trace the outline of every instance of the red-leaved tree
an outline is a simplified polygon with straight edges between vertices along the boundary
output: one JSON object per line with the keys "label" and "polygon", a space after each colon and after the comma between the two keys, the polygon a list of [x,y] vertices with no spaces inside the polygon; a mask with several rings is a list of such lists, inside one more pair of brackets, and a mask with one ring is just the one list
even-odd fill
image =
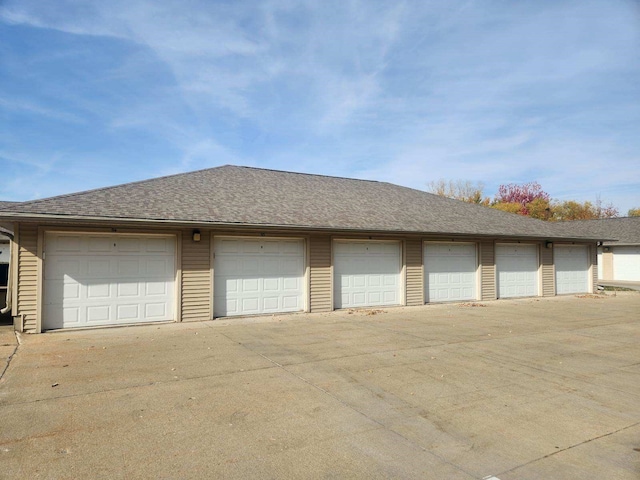
{"label": "red-leaved tree", "polygon": [[541,185],[535,181],[522,184],[523,185],[513,184],[500,185],[495,200],[494,204],[518,204],[521,206],[520,215],[529,215],[529,205],[536,200],[548,204],[550,200],[550,196],[547,192],[543,191]]}

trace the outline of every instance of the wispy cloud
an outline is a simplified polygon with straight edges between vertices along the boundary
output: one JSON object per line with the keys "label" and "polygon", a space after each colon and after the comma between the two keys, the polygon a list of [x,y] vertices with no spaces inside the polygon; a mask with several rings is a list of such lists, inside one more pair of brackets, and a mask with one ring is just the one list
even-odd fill
{"label": "wispy cloud", "polygon": [[[624,209],[640,204],[637,175],[640,117],[640,10],[632,1],[608,0],[502,3],[338,0],[239,2],[121,0],[87,2],[27,0],[6,0],[0,10],[0,27],[11,33],[0,52],[5,54],[0,110],[11,119],[20,118],[1,139],[9,156],[39,157],[42,150],[65,151],[65,158],[55,163],[56,174],[76,175],[90,161],[110,163],[110,173],[94,180],[117,183],[157,174],[231,163],[382,179],[420,188],[436,178],[466,178],[484,181],[488,190],[501,183],[537,180],[556,197],[592,198],[598,192]],[[2,197],[34,195],[32,190],[20,191],[0,189]],[[95,186],[78,183],[77,189]]]}

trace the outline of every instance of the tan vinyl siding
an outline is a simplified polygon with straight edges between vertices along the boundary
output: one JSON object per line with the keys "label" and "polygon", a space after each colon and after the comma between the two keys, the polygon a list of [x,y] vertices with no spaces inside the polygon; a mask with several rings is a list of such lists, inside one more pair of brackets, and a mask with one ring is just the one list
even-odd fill
{"label": "tan vinyl siding", "polygon": [[481,300],[487,301],[490,300],[494,300],[497,298],[496,287],[495,253],[495,246],[493,241],[485,241],[480,243],[480,259],[481,281]]}
{"label": "tan vinyl siding", "polygon": [[412,239],[405,242],[406,262],[406,305],[411,306],[424,304],[424,288],[423,275],[424,273],[422,255],[423,249],[423,242],[418,239],[414,240]]}
{"label": "tan vinyl siding", "polygon": [[182,239],[181,272],[181,321],[195,321],[211,319],[212,307],[211,303],[212,295],[212,278],[210,262],[211,258],[210,245],[210,232],[201,232],[201,240],[197,242],[192,241],[192,230],[183,231]]}
{"label": "tan vinyl siding", "polygon": [[553,248],[547,248],[543,244],[540,249],[540,256],[542,279],[542,296],[553,296],[556,294],[554,261],[553,256]]}
{"label": "tan vinyl siding", "polygon": [[613,263],[613,251],[602,252],[602,261],[603,265],[602,266],[603,280],[614,280]]}
{"label": "tan vinyl siding", "polygon": [[589,252],[589,258],[591,269],[592,276],[591,287],[592,293],[596,293],[597,291],[598,274],[597,263],[597,248],[596,244],[591,244],[588,246]]}
{"label": "tan vinyl siding", "polygon": [[37,304],[38,282],[38,261],[37,254],[38,228],[34,225],[23,225],[20,226],[20,244],[18,252],[18,269],[17,314],[23,316],[23,328],[25,332],[34,333],[37,331]]}
{"label": "tan vinyl siding", "polygon": [[310,239],[310,256],[309,260],[310,270],[310,312],[325,312],[333,310],[332,289],[331,248],[331,237],[327,236],[312,236]]}

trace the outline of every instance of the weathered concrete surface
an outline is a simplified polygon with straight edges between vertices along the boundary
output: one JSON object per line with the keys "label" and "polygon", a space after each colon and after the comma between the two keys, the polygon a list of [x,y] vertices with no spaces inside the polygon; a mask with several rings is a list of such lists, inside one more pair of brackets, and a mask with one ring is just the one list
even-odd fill
{"label": "weathered concrete surface", "polygon": [[640,413],[640,293],[626,292],[618,295],[544,298],[461,305],[434,305],[369,312],[343,312],[79,331],[25,336],[0,383],[0,478],[388,478],[479,479],[492,475],[502,480],[529,479],[640,478]]}

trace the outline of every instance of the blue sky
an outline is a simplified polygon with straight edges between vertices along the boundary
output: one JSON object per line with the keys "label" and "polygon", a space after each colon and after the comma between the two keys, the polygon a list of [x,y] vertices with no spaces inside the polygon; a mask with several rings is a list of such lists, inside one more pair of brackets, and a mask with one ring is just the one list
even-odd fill
{"label": "blue sky", "polygon": [[289,1],[134,0],[68,1],[4,0],[0,5],[0,200],[27,200],[231,163],[284,170],[382,180],[421,189],[439,178],[483,181],[490,196],[501,183],[538,181],[553,198],[611,202],[623,213],[640,205],[640,4],[632,0],[432,1]]}

